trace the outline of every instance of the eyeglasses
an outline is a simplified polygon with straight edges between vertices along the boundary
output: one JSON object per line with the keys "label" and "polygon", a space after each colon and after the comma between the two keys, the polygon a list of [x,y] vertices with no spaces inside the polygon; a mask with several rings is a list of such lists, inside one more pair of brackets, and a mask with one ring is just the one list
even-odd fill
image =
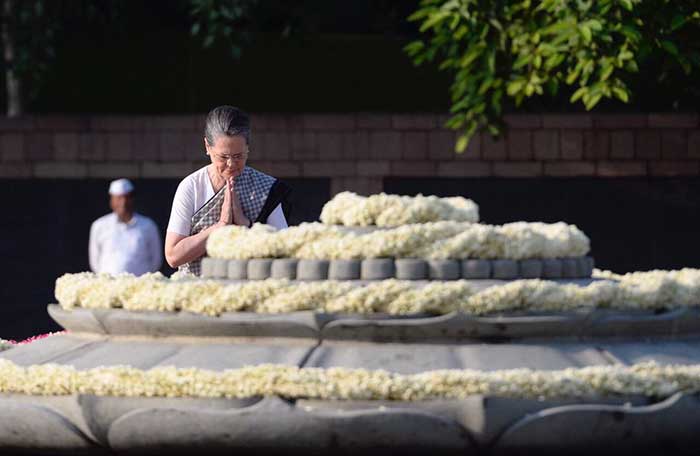
{"label": "eyeglasses", "polygon": [[248,153],[247,152],[245,153],[237,154],[230,156],[214,155],[214,160],[221,163],[228,163],[229,161],[234,162],[240,162],[244,160],[248,157]]}

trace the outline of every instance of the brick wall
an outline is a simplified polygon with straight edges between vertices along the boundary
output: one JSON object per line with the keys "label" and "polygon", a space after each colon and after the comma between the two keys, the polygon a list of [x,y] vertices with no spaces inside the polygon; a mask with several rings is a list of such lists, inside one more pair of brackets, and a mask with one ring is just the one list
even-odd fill
{"label": "brick wall", "polygon": [[[447,116],[428,114],[403,115],[359,113],[345,114],[254,115],[250,164],[277,177],[331,177],[332,193],[345,189],[369,193],[382,191],[382,177],[556,177],[697,176],[700,172],[700,121],[697,114],[567,115],[514,115],[506,118],[510,129],[505,139],[495,141],[488,135],[477,136],[463,155],[453,153],[454,133],[440,127]],[[0,120],[0,178],[46,178],[181,177],[206,163],[202,143],[203,116],[44,116]]]}

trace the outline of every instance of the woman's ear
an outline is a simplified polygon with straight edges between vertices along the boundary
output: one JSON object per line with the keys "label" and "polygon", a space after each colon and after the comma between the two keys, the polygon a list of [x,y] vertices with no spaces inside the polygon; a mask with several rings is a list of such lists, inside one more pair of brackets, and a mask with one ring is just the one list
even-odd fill
{"label": "woman's ear", "polygon": [[210,147],[208,142],[205,136],[203,139],[205,147],[206,155],[210,155],[209,148]]}

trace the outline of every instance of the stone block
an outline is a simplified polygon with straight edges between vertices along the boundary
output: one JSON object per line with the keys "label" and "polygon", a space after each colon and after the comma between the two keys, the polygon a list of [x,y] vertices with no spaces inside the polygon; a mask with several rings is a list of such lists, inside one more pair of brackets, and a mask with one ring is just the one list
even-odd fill
{"label": "stone block", "polygon": [[298,261],[297,270],[297,279],[302,280],[325,280],[328,278],[329,260],[302,259]]}
{"label": "stone block", "polygon": [[302,173],[304,177],[324,177],[347,176],[353,176],[357,175],[357,164],[353,161],[327,161],[309,160],[309,161],[302,163]]}
{"label": "stone block", "polygon": [[546,129],[588,129],[593,127],[593,117],[589,114],[578,114],[562,113],[560,114],[548,114],[542,115],[542,127]]}
{"label": "stone block", "polygon": [[493,162],[493,175],[497,177],[537,177],[542,175],[543,169],[542,162],[536,161],[513,161],[509,162]]}
{"label": "stone block", "polygon": [[562,261],[562,276],[565,278],[575,278],[579,277],[580,272],[578,266],[577,258],[563,258]]}
{"label": "stone block", "polygon": [[226,278],[228,274],[228,260],[216,258],[206,257],[201,260],[201,276],[204,278]]}
{"label": "stone block", "polygon": [[336,260],[331,260],[329,265],[328,276],[328,280],[359,280],[361,276],[361,260],[356,260],[352,259],[348,260],[338,259]]}
{"label": "stone block", "polygon": [[466,259],[462,261],[461,266],[462,278],[467,279],[487,279],[491,277],[492,265],[490,260],[476,259]]}
{"label": "stone block", "polygon": [[88,309],[76,308],[68,310],[63,308],[57,304],[51,304],[47,306],[47,310],[52,319],[65,329],[70,331],[97,334],[105,334],[105,328],[95,316],[95,311]]}
{"label": "stone block", "polygon": [[428,151],[428,136],[426,132],[406,132],[402,134],[402,154],[404,159],[411,160],[423,160],[427,159]]}
{"label": "stone block", "polygon": [[499,138],[497,139],[489,134],[485,134],[482,138],[481,150],[482,152],[482,159],[491,161],[498,160],[504,160],[508,157],[506,140]]}
{"label": "stone block", "polygon": [[87,164],[80,162],[61,162],[48,161],[44,162],[39,162],[34,164],[34,177],[45,178],[83,178],[87,176]]}
{"label": "stone block", "polygon": [[279,177],[297,177],[301,176],[301,166],[299,163],[288,161],[255,161],[255,168],[274,176]]}
{"label": "stone block", "polygon": [[109,133],[107,136],[107,158],[111,161],[128,161],[133,158],[132,147],[131,134],[127,133]]}
{"label": "stone block", "polygon": [[542,124],[542,120],[540,115],[532,114],[508,114],[504,116],[504,120],[509,129],[534,129],[541,128]]}
{"label": "stone block", "polygon": [[79,133],[79,157],[81,160],[94,161],[102,161],[105,159],[107,151],[107,136],[104,134],[92,132],[90,133]]}
{"label": "stone block", "polygon": [[265,258],[256,258],[248,260],[247,271],[247,276],[249,280],[264,280],[270,278],[273,259]]}
{"label": "stone block", "polygon": [[357,131],[355,132],[348,132],[342,133],[342,143],[343,157],[347,159],[368,159],[372,157],[369,146],[369,133],[366,131]]}
{"label": "stone block", "polygon": [[395,259],[396,278],[402,280],[424,280],[428,278],[428,264],[424,259],[408,258]]}
{"label": "stone block", "polygon": [[456,154],[455,149],[455,136],[454,132],[448,131],[434,131],[429,134],[429,159],[435,159],[450,160],[454,159]]}
{"label": "stone block", "polygon": [[688,136],[684,130],[676,129],[662,131],[661,140],[662,157],[665,159],[675,160],[687,158],[688,140]]}
{"label": "stone block", "polygon": [[[357,162],[357,175],[365,177],[374,176],[382,176],[390,174],[390,161],[384,160],[363,160]],[[351,174],[354,175],[355,173]]]}
{"label": "stone block", "polygon": [[610,157],[614,159],[633,159],[635,150],[634,145],[634,132],[629,130],[621,130],[617,131],[612,131],[610,138]]}
{"label": "stone block", "polygon": [[24,144],[25,142],[23,134],[15,133],[6,133],[1,135],[0,136],[0,161],[5,162],[16,162],[25,160]]}
{"label": "stone block", "polygon": [[646,162],[642,161],[599,161],[597,164],[597,175],[603,177],[620,177],[643,176],[647,175],[647,169]]}
{"label": "stone block", "polygon": [[51,160],[53,157],[53,138],[51,134],[47,133],[35,133],[24,137],[25,148],[24,149],[24,153],[27,159],[31,161],[40,161]]}
{"label": "stone block", "polygon": [[130,162],[106,162],[88,163],[88,177],[104,178],[108,178],[112,179],[117,178],[134,178],[139,177],[140,171],[139,164],[134,161]]}
{"label": "stone block", "polygon": [[354,130],[356,126],[355,116],[352,114],[306,114],[302,115],[302,123],[306,129],[315,130]]}
{"label": "stone block", "polygon": [[688,176],[695,176],[700,173],[699,162],[695,161],[684,160],[682,161],[649,161],[649,175],[652,176],[665,177]]}
{"label": "stone block", "polygon": [[545,176],[562,177],[589,176],[595,175],[596,168],[594,162],[586,161],[558,161],[556,162],[545,162],[544,167],[544,172]]}
{"label": "stone block", "polygon": [[319,154],[324,160],[335,160],[343,158],[343,139],[342,134],[335,132],[322,132],[317,134],[316,140]]}
{"label": "stone block", "polygon": [[594,266],[594,261],[593,257],[588,256],[577,259],[579,263],[579,269],[580,277],[586,278],[591,277],[593,272]]}
{"label": "stone block", "polygon": [[370,133],[369,139],[369,149],[371,158],[380,160],[383,159],[401,159],[401,137],[398,132],[390,131],[377,131]]}
{"label": "stone block", "polygon": [[265,159],[275,161],[287,161],[291,160],[291,142],[288,133],[283,131],[275,131],[271,132],[267,132],[260,135],[257,140],[257,148],[261,149],[261,154]]}
{"label": "stone block", "polygon": [[392,116],[393,128],[400,130],[430,130],[436,128],[437,124],[436,125],[437,117],[433,114],[397,114]]}
{"label": "stone block", "polygon": [[445,259],[445,260],[428,260],[429,277],[433,280],[457,280],[460,276],[460,265],[458,260]]}
{"label": "stone block", "polygon": [[0,178],[27,178],[32,177],[32,168],[31,164],[27,163],[3,163],[0,167]]}
{"label": "stone block", "polygon": [[539,130],[534,133],[533,140],[534,147],[533,149],[535,158],[540,159],[555,159],[559,157],[559,140],[558,131],[554,130]]}
{"label": "stone block", "polygon": [[627,129],[632,128],[643,128],[647,127],[648,121],[648,116],[644,114],[597,114],[593,119],[594,127],[598,129],[614,129],[623,128]]}
{"label": "stone block", "polygon": [[696,128],[698,125],[698,121],[699,117],[697,113],[650,113],[648,116],[648,125],[652,128]]}
{"label": "stone block", "polygon": [[543,264],[541,260],[537,259],[529,259],[525,260],[519,260],[519,277],[529,279],[540,278],[543,274]]}
{"label": "stone block", "polygon": [[588,160],[607,159],[610,153],[610,133],[605,130],[595,130],[593,131],[584,131],[583,138],[584,158]]}
{"label": "stone block", "polygon": [[53,141],[54,159],[61,161],[72,161],[78,159],[79,144],[78,133],[58,133],[53,136]]}
{"label": "stone block", "polygon": [[561,259],[544,259],[543,262],[543,272],[542,277],[548,279],[557,279],[563,277],[563,267]]}
{"label": "stone block", "polygon": [[411,177],[434,177],[436,170],[436,162],[428,160],[420,161],[413,161],[397,160],[392,162],[390,168],[392,176]]}
{"label": "stone block", "polygon": [[504,260],[495,260],[492,262],[493,272],[492,277],[495,279],[499,279],[503,280],[514,279],[518,277],[518,262],[514,260],[502,259]]}
{"label": "stone block", "polygon": [[170,162],[166,163],[152,162],[143,162],[141,168],[141,176],[145,178],[164,178],[171,177],[180,179],[189,174],[196,169],[191,162],[187,161],[183,162]]}
{"label": "stone block", "polygon": [[386,114],[368,113],[362,113],[357,115],[357,127],[360,129],[392,129],[392,120],[391,115]]}
{"label": "stone block", "polygon": [[18,449],[26,449],[21,453],[30,454],[86,454],[95,447],[94,442],[85,435],[75,423],[52,407],[37,404],[25,403],[3,397],[0,401],[0,440],[2,444],[3,454],[12,454]]}
{"label": "stone block", "polygon": [[314,134],[310,132],[296,131],[289,134],[292,157],[295,160],[299,160],[303,161],[308,160],[317,160],[319,157]]}
{"label": "stone block", "polygon": [[507,138],[508,144],[508,158],[511,160],[529,160],[533,158],[532,145],[532,132],[525,130],[514,130],[508,132]]}
{"label": "stone block", "polygon": [[361,270],[361,277],[365,280],[379,280],[391,278],[395,277],[395,268],[394,259],[390,258],[375,258],[371,259],[366,259],[362,261]]}
{"label": "stone block", "polygon": [[660,132],[656,130],[641,130],[637,132],[636,139],[636,157],[642,159],[656,159],[660,158],[661,150],[661,139]]}
{"label": "stone block", "polygon": [[298,260],[294,258],[283,258],[279,259],[273,259],[270,272],[270,277],[274,279],[289,279],[291,280],[296,279],[297,268],[298,264]]}
{"label": "stone block", "polygon": [[492,175],[492,162],[478,161],[446,161],[442,162],[437,162],[437,177],[487,177]]}
{"label": "stone block", "polygon": [[247,279],[247,260],[241,260],[235,259],[228,261],[228,278],[232,280],[242,280]]}
{"label": "stone block", "polygon": [[579,160],[583,158],[583,136],[581,130],[565,130],[561,132],[561,157],[565,160]]}

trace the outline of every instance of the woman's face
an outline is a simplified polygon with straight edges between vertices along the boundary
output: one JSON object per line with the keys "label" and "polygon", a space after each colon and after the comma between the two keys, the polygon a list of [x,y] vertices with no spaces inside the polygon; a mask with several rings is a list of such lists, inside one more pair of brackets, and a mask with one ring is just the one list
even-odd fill
{"label": "woman's face", "polygon": [[204,140],[207,153],[210,157],[211,161],[219,175],[226,179],[240,175],[245,166],[248,154],[248,148],[244,136],[229,136],[224,135],[216,137],[214,144],[209,144],[206,139]]}

